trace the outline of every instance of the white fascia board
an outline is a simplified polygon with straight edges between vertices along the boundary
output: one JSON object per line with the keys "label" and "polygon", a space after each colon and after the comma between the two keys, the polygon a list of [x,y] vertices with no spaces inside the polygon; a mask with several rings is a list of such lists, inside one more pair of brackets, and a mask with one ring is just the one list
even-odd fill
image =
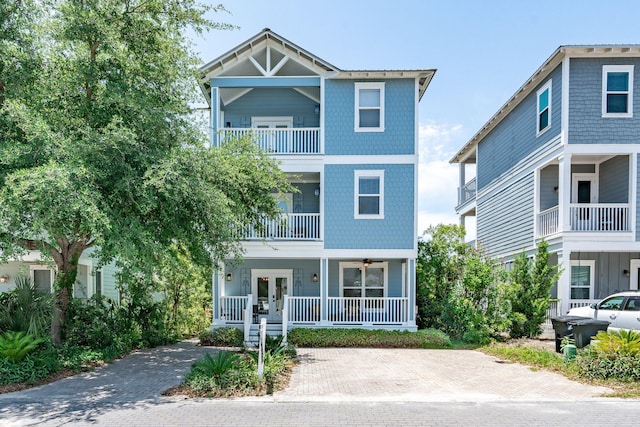
{"label": "white fascia board", "polygon": [[329,258],[354,259],[361,259],[368,258],[376,260],[389,259],[402,259],[406,258],[413,259],[417,258],[417,251],[412,249],[327,249],[323,251],[323,257]]}
{"label": "white fascia board", "polygon": [[567,144],[564,148],[565,153],[578,155],[581,154],[597,154],[601,155],[608,154],[614,155],[623,154],[636,153],[640,152],[640,145],[636,144]]}

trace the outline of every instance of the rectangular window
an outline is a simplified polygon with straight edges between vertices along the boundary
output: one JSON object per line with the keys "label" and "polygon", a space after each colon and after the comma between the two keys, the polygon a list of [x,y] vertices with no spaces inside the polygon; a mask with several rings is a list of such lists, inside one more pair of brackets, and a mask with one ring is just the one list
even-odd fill
{"label": "rectangular window", "polygon": [[603,117],[633,117],[633,77],[634,65],[605,65],[603,68],[602,87],[603,92],[602,99],[602,113]]}
{"label": "rectangular window", "polygon": [[589,260],[585,261],[581,260],[571,260],[571,300],[587,300],[592,298],[593,292],[594,280],[595,260]]}
{"label": "rectangular window", "polygon": [[541,89],[537,91],[537,135],[539,135],[551,127],[551,81],[548,81]]}
{"label": "rectangular window", "polygon": [[362,263],[346,263],[342,262],[340,266],[341,285],[342,289],[341,295],[344,297],[356,297],[381,298],[386,296],[386,280],[387,262],[376,262],[365,268]]}
{"label": "rectangular window", "polygon": [[380,219],[384,218],[384,170],[361,170],[354,173],[355,178],[354,191],[355,196],[354,205],[354,217],[358,219]]}
{"label": "rectangular window", "polygon": [[384,131],[384,83],[380,82],[378,83],[355,83],[355,132],[380,132]]}

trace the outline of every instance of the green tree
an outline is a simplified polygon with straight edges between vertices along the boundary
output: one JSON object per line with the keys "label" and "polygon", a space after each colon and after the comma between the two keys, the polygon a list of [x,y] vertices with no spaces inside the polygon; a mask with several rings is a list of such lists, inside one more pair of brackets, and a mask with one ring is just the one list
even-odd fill
{"label": "green tree", "polygon": [[558,266],[549,266],[549,259],[548,244],[544,239],[538,243],[536,256],[532,260],[523,252],[514,260],[513,267],[509,275],[511,286],[510,298],[512,310],[511,315],[511,324],[510,336],[515,337],[535,337],[541,333],[541,325],[545,321],[547,308],[548,308],[551,288],[558,279],[560,272]]}
{"label": "green tree", "polygon": [[456,282],[460,280],[463,274],[465,261],[470,248],[464,242],[465,231],[463,226],[439,224],[431,227],[425,231],[426,239],[418,240],[418,255],[416,267],[417,283],[418,324],[420,328],[435,328],[445,330],[446,326],[442,318],[448,298]]}
{"label": "green tree", "polygon": [[[183,33],[188,29],[198,32],[229,27],[206,19],[206,14],[223,9],[203,5],[194,0],[60,0],[21,2],[5,16],[5,5],[12,3],[3,0],[2,24],[13,30],[0,33],[2,45],[22,54],[9,61],[2,54],[0,112],[0,250],[4,259],[38,248],[56,267],[54,314],[51,329],[52,340],[59,343],[80,256],[91,247],[102,261],[123,260],[143,272],[153,272],[153,264],[175,244],[183,245],[197,263],[239,255],[238,232],[245,224],[256,224],[261,216],[274,217],[279,212],[270,193],[289,190],[279,166],[249,140],[236,141],[215,149],[205,149],[205,137],[190,108],[196,98],[195,78],[198,61]],[[48,11],[39,17],[29,13],[32,9]],[[23,35],[11,41],[12,34]]]}
{"label": "green tree", "polygon": [[436,328],[446,332],[452,336],[471,342],[484,342],[506,330],[509,323],[509,304],[503,279],[503,272],[492,259],[488,258],[482,251],[472,247],[464,242],[465,231],[463,226],[441,224],[426,230],[427,239],[418,242],[417,276],[417,300],[419,316],[418,323],[419,328]]}

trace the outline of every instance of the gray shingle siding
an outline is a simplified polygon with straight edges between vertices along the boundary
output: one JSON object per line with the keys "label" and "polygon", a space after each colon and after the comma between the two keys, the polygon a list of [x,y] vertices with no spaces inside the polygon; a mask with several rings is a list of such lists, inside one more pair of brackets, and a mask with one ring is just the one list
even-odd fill
{"label": "gray shingle siding", "polygon": [[[550,74],[550,78],[545,80],[534,90],[494,129],[478,144],[478,155],[477,176],[478,190],[480,190],[512,168],[517,162],[558,135],[561,127],[561,117],[562,71],[560,65]],[[552,79],[551,128],[539,136],[536,136],[537,111],[537,90],[548,82]]]}
{"label": "gray shingle siding", "polygon": [[600,178],[599,187],[599,203],[628,203],[629,185],[629,160],[628,156],[616,156],[600,164],[599,174]]}
{"label": "gray shingle siding", "polygon": [[[640,106],[640,58],[622,58],[618,59],[606,58],[571,58],[570,63],[570,95],[568,141],[573,144],[632,143],[640,143],[640,113],[638,113]],[[602,117],[602,70],[604,65],[635,65],[634,70],[633,100],[634,110],[634,116],[630,118],[620,118]]]}
{"label": "gray shingle siding", "polygon": [[479,220],[477,224],[477,239],[480,245],[487,250],[489,256],[495,256],[518,252],[531,245],[533,240],[533,222],[534,184],[533,171],[521,179],[510,184],[510,186],[498,192],[480,197],[477,203],[477,211]]}

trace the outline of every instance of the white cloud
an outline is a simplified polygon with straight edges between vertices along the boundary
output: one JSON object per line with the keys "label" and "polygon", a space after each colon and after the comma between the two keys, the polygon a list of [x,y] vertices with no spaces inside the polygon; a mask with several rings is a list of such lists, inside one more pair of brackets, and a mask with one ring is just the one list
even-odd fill
{"label": "white cloud", "polygon": [[[466,141],[462,125],[458,124],[451,125],[429,122],[420,124],[419,131],[419,148],[420,156],[418,194],[418,230],[420,234],[430,226],[442,223],[451,224],[460,222],[454,210],[457,203],[457,190],[459,183],[458,165],[449,164],[449,160]],[[468,238],[475,236],[475,223],[468,231]]]}

